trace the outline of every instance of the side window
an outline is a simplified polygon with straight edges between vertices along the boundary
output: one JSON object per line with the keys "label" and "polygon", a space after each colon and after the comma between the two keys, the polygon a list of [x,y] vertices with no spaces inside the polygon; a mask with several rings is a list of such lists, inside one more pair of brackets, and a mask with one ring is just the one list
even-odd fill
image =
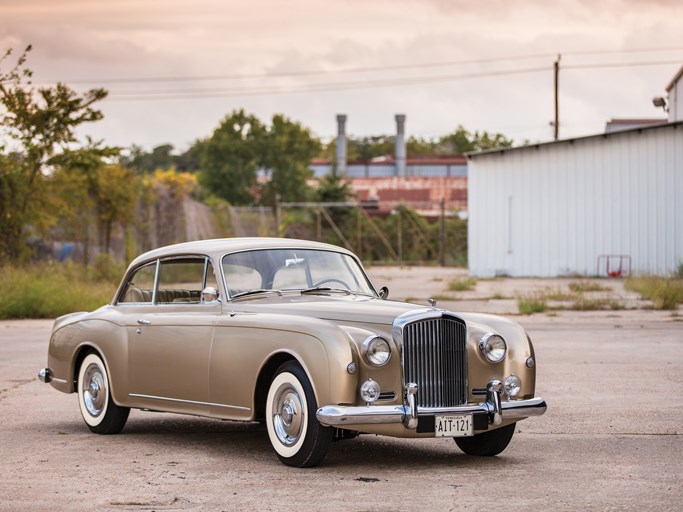
{"label": "side window", "polygon": [[157,294],[157,303],[199,303],[201,300],[201,292],[203,288],[205,265],[205,258],[173,258],[175,259],[162,260],[160,265]]}
{"label": "side window", "polygon": [[121,303],[152,303],[154,283],[156,268],[156,261],[139,268],[132,274],[128,282],[120,300]]}

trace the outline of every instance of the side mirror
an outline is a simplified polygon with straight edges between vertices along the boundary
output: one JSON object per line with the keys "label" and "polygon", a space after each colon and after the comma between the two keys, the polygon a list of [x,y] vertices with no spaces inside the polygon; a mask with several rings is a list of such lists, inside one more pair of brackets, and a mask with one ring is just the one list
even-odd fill
{"label": "side mirror", "polygon": [[387,299],[389,295],[389,289],[385,286],[379,290],[379,297],[382,299]]}
{"label": "side mirror", "polygon": [[201,299],[203,303],[215,302],[218,298],[218,291],[213,287],[208,286],[203,290],[201,295]]}

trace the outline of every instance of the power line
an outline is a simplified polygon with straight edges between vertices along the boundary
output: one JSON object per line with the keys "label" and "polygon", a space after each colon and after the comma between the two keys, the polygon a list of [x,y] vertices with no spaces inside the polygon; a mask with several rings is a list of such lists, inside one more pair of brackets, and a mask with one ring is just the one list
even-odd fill
{"label": "power line", "polygon": [[[104,84],[147,83],[234,80],[312,76],[326,76],[346,74],[433,68],[475,64],[480,64],[549,58],[554,57],[556,53],[540,53],[536,54],[518,55],[511,56],[422,63],[349,68],[333,70],[296,70],[261,73],[208,75],[162,76],[151,77],[95,78],[60,80],[71,84],[89,84],[93,83]],[[679,51],[683,51],[683,47],[673,47],[647,48],[624,50],[561,52],[564,56],[607,55]],[[53,83],[54,81],[39,83]]]}
{"label": "power line", "polygon": [[99,83],[103,84],[116,83],[142,83],[196,81],[223,80],[231,80],[296,77],[307,76],[324,76],[346,74],[375,72],[455,66],[460,65],[490,63],[547,58],[554,54],[532,54],[527,55],[491,58],[411,64],[348,68],[335,70],[300,70],[276,72],[241,74],[217,75],[176,76],[156,77],[139,77],[94,79],[96,78],[68,80],[64,81],[73,84],[82,84]]}
{"label": "power line", "polygon": [[355,82],[343,82],[319,84],[313,84],[289,88],[237,89],[196,89],[181,91],[174,90],[158,91],[146,91],[143,95],[139,91],[121,92],[114,93],[108,98],[113,101],[140,100],[190,99],[243,96],[256,96],[311,92],[319,92],[358,89],[377,88],[392,86],[406,86],[488,77],[542,72],[547,71],[547,67],[536,67],[523,69],[455,75],[447,75],[424,77],[395,78],[383,80],[374,80]]}
{"label": "power line", "polygon": [[[267,87],[246,89],[242,88],[236,89],[214,88],[124,91],[114,92],[108,98],[112,101],[165,100],[214,98],[221,97],[242,97],[276,95],[309,92],[322,92],[389,87],[407,86],[472,79],[544,72],[549,71],[549,67],[537,67],[476,73],[460,74],[435,75],[424,77],[409,77],[343,82],[331,82],[319,84],[307,84],[299,86],[286,88]],[[585,69],[608,68],[654,66],[677,64],[680,60],[672,61],[618,63],[605,63],[601,65],[583,65],[563,66],[562,69]]]}
{"label": "power line", "polygon": [[674,64],[681,64],[680,58],[679,60],[648,62],[615,63],[591,64],[569,65],[563,65],[561,69],[585,69],[608,68],[638,67],[656,66]]}

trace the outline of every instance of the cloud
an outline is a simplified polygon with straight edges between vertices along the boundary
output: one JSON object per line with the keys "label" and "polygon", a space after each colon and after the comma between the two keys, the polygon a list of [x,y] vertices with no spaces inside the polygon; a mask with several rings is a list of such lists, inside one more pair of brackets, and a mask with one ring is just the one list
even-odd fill
{"label": "cloud", "polygon": [[[552,114],[552,60],[561,52],[563,66],[588,63],[683,59],[683,51],[591,55],[580,52],[633,50],[650,47],[683,47],[679,28],[683,3],[665,0],[562,0],[542,3],[534,0],[475,2],[459,0],[341,0],[324,2],[260,0],[241,1],[187,0],[3,0],[3,24],[0,33],[0,45],[18,48],[33,42],[29,63],[37,79],[128,78],[253,74],[308,70],[329,71],[330,75],[253,79],[122,84],[105,82],[77,85],[81,88],[103,85],[113,92],[146,90],[214,88],[223,89],[295,88],[320,83],[391,79],[392,87],[204,99],[104,102],[105,120],[92,128],[111,144],[127,145],[134,142],[148,146],[168,142],[181,146],[210,133],[227,112],[242,107],[268,120],[275,113],[283,113],[327,137],[335,133],[335,113],[348,112],[351,134],[393,133],[393,115],[399,111],[408,114],[408,133],[435,137],[463,123],[467,128],[503,131],[517,140],[547,138]],[[648,105],[649,97],[660,93],[679,65],[667,67],[561,71],[561,112],[568,125],[566,134],[600,130],[605,119],[627,111],[631,115],[656,115]],[[486,72],[537,67],[548,68],[542,72],[404,86],[399,82],[406,78]],[[475,60],[469,64],[382,71],[383,66]],[[348,68],[375,68],[370,73],[335,73]]]}

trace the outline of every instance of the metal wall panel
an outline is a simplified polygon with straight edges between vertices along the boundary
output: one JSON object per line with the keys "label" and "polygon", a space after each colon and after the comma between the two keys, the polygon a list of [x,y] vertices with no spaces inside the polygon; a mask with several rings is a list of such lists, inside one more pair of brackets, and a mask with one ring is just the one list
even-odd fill
{"label": "metal wall panel", "polygon": [[598,256],[605,254],[626,255],[632,257],[633,272],[663,275],[673,273],[683,260],[683,124],[674,124],[663,128],[617,133],[497,152],[473,155],[469,163],[469,265],[471,275],[485,277],[499,275],[528,276],[596,275]]}

